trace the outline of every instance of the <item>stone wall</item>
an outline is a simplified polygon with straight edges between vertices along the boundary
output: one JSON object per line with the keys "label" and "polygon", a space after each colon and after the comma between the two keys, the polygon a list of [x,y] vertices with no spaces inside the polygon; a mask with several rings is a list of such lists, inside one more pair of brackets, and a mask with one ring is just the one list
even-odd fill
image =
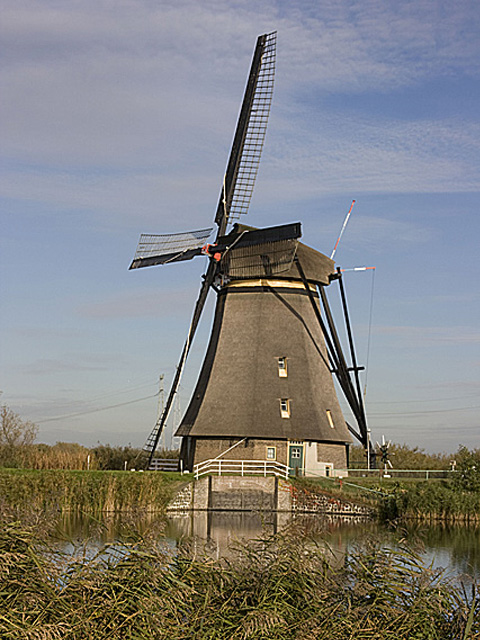
{"label": "stone wall", "polygon": [[375,512],[372,508],[324,493],[319,490],[315,491],[311,491],[306,489],[300,489],[290,484],[290,489],[292,500],[291,505],[292,511],[299,513],[314,513],[334,515],[373,517]]}
{"label": "stone wall", "polygon": [[220,511],[267,511],[312,513],[340,515],[373,516],[373,509],[318,491],[314,492],[296,487],[287,481],[273,476],[265,477],[207,476],[191,483],[180,491],[168,507],[167,511],[205,510]]}

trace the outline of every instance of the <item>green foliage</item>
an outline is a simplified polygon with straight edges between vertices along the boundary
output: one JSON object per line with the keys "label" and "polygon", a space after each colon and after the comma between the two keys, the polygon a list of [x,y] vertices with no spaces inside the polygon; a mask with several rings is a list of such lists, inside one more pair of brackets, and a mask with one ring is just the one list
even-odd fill
{"label": "green foliage", "polygon": [[480,449],[469,450],[465,447],[461,446],[458,451],[456,456],[457,468],[457,472],[454,479],[457,489],[472,492],[476,492],[480,491]]}
{"label": "green foliage", "polygon": [[[29,443],[2,445],[0,440],[0,467],[24,469],[72,469],[85,470],[89,469],[114,470],[137,469],[143,462],[141,455],[143,450],[134,448],[129,445],[125,446],[98,445],[90,449],[76,443],[59,442],[54,445],[40,444],[33,444]],[[161,451],[156,455],[163,458],[178,458],[179,451]]]}
{"label": "green foliage", "polygon": [[155,456],[156,457],[161,459],[165,459],[178,460],[180,456],[180,450],[178,449],[171,449],[173,450],[165,449],[160,449],[156,451]]}
{"label": "green foliage", "polygon": [[22,464],[35,439],[38,429],[37,425],[29,421],[24,420],[6,405],[1,405],[0,410],[0,466],[20,467]]}
{"label": "green foliage", "polygon": [[140,461],[142,450],[129,446],[112,446],[108,444],[104,445],[100,444],[90,450],[97,462],[98,469],[105,470],[120,470],[136,468]]}
{"label": "green foliage", "polygon": [[45,444],[35,444],[5,448],[0,448],[0,466],[8,468],[31,469],[84,469],[96,467],[96,462],[90,452],[87,448],[75,443],[58,443],[52,446]]}
{"label": "green foliage", "polygon": [[0,638],[7,640],[33,639],[94,640],[187,640],[350,640],[355,637],[370,640],[473,640],[480,638],[480,603],[478,599],[466,597],[439,572],[424,567],[414,552],[402,547],[394,552],[373,542],[343,558],[332,557],[296,529],[282,536],[253,542],[239,547],[234,557],[214,561],[186,548],[174,557],[158,545],[142,542],[103,549],[92,559],[85,555],[70,559],[36,542],[36,531],[10,523],[0,530]]}
{"label": "green foliage", "polygon": [[[399,469],[421,470],[426,469],[430,470],[441,469],[445,470],[451,468],[451,461],[455,456],[442,453],[428,453],[423,449],[416,446],[412,447],[406,444],[391,443],[388,451],[390,460],[394,468]],[[353,468],[366,468],[366,455],[364,450],[361,446],[355,445],[351,447],[350,460],[350,466]]]}
{"label": "green foliage", "polygon": [[478,522],[480,511],[480,492],[459,491],[454,480],[442,480],[438,481],[430,481],[404,482],[393,481],[387,485],[382,485],[383,491],[388,494],[381,503],[381,514],[388,519],[392,519],[396,517],[406,518],[442,520],[447,522],[464,521]]}

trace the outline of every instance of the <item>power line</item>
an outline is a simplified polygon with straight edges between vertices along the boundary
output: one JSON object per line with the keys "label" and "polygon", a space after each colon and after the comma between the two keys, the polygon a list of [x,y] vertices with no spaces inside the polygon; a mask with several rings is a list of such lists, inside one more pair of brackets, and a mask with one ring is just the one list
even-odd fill
{"label": "power line", "polygon": [[390,405],[393,404],[403,404],[424,403],[446,401],[452,401],[474,397],[478,397],[478,393],[474,393],[466,395],[450,398],[448,397],[429,399],[405,400],[401,401],[388,400],[386,401],[374,401],[368,402],[369,406],[375,405],[386,404]]}
{"label": "power line", "polygon": [[403,412],[401,413],[397,412],[381,413],[369,412],[369,417],[398,417],[410,415],[420,415],[442,413],[447,413],[478,409],[480,408],[479,404],[478,406],[466,407],[462,407],[450,409],[446,409],[430,410],[411,412]]}
{"label": "power line", "polygon": [[152,398],[157,397],[158,393],[152,395],[121,403],[117,403],[117,404],[99,408],[87,410],[70,414],[59,416],[38,421],[34,421],[38,424],[43,424],[49,422],[61,420],[84,415],[94,413],[111,409],[132,404],[144,401]]}

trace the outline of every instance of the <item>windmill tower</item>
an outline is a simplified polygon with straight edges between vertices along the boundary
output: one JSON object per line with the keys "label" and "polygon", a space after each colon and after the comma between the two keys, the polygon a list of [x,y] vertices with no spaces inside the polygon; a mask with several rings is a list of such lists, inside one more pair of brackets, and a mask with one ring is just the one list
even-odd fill
{"label": "windmill tower", "polygon": [[[171,235],[142,235],[130,269],[188,260],[201,255],[208,257],[208,263],[174,380],[163,412],[143,449],[151,461],[174,400],[183,370],[210,288],[216,290],[217,300],[211,337],[193,395],[175,436],[182,436],[181,457],[183,467],[192,470],[193,465],[208,459],[276,460],[302,473],[333,474],[337,468],[346,469],[352,432],[366,447],[368,442],[367,428],[345,297],[340,272],[330,258],[300,242],[301,224],[296,223],[256,230],[238,223],[239,216],[248,212],[264,140],[273,92],[276,45],[276,32],[258,38],[215,217],[217,228],[214,242],[206,244],[214,228]],[[335,280],[339,282],[348,333],[352,363],[347,365],[324,290]],[[340,408],[332,375],[336,376],[354,415],[356,427],[346,424]]]}

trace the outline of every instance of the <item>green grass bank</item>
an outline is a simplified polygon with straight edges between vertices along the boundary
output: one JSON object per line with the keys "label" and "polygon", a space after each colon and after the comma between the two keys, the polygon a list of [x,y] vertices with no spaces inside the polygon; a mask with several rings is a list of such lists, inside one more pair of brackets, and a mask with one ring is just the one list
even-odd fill
{"label": "green grass bank", "polygon": [[302,478],[295,481],[298,486],[312,491],[319,490],[326,491],[334,496],[363,503],[377,508],[380,516],[388,520],[402,519],[416,521],[478,524],[480,520],[480,490],[476,487],[469,487],[458,481],[446,479],[416,480],[399,480],[391,478],[348,478],[340,482],[334,479],[323,478],[319,479]]}
{"label": "green grass bank", "polygon": [[0,469],[0,506],[10,510],[66,513],[71,512],[95,513],[144,511],[152,513],[162,512],[177,490],[190,480],[189,476],[172,473],[152,472],[93,471]]}
{"label": "green grass bank", "polygon": [[[149,472],[0,469],[0,507],[22,511],[51,512],[66,513],[71,512],[94,513],[134,512],[139,510],[150,513],[161,513],[180,488],[192,480],[192,476],[173,473]],[[326,478],[320,479],[300,478],[293,481],[297,487],[312,492],[321,491],[333,496],[376,508],[385,519],[399,519],[475,523],[480,522],[480,490],[469,490],[450,480],[432,480],[428,481],[362,478],[346,479],[341,482]]]}

